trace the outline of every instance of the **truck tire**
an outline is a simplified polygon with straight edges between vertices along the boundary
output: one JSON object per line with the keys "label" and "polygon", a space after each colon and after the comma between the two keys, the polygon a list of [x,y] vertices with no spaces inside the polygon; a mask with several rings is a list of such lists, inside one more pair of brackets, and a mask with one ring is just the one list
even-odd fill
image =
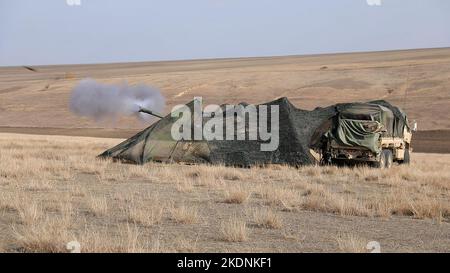
{"label": "truck tire", "polygon": [[374,166],[381,169],[384,168],[391,168],[393,164],[393,156],[391,150],[387,149],[383,149],[380,155],[379,161],[375,162]]}
{"label": "truck tire", "polygon": [[383,150],[383,152],[385,155],[385,164],[384,168],[388,169],[392,167],[393,163],[393,155],[391,150],[387,149],[385,150]]}
{"label": "truck tire", "polygon": [[381,152],[379,158],[379,160],[375,162],[374,163],[374,167],[377,168],[384,168],[385,164],[385,157],[383,152]]}
{"label": "truck tire", "polygon": [[407,148],[405,151],[404,155],[404,159],[400,161],[400,164],[404,164],[409,165],[410,163],[410,150]]}

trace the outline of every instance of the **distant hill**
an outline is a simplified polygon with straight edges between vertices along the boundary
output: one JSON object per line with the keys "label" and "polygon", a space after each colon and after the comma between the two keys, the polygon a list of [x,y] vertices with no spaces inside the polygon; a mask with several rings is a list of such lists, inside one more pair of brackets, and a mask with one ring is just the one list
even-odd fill
{"label": "distant hill", "polygon": [[131,84],[143,83],[160,88],[167,100],[166,114],[175,105],[189,101],[195,96],[203,96],[205,103],[236,103],[242,101],[250,103],[260,103],[284,96],[288,97],[297,107],[308,109],[343,102],[385,99],[405,109],[411,119],[417,119],[420,130],[450,129],[450,48],[399,51],[278,57],[156,62],[84,65],[32,66],[34,71],[21,67],[0,67],[0,126],[32,127],[83,128],[112,127],[126,129],[137,129],[146,126],[134,120],[125,118],[112,125],[100,124],[72,115],[67,107],[70,90],[81,78],[91,77],[103,82],[116,83],[126,80]]}

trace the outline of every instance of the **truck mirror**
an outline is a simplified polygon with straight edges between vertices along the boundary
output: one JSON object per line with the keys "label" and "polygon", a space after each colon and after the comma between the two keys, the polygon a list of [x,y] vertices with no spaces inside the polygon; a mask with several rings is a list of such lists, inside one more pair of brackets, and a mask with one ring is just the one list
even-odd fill
{"label": "truck mirror", "polygon": [[412,123],[411,130],[414,132],[418,131],[417,130],[417,122],[414,120]]}

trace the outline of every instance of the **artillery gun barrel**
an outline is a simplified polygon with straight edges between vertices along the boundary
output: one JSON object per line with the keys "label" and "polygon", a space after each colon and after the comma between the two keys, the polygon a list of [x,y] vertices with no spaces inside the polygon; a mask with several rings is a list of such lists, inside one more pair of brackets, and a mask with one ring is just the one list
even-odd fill
{"label": "artillery gun barrel", "polygon": [[154,116],[162,119],[164,117],[161,114],[157,113],[154,112],[148,109],[141,107],[140,107],[138,112],[146,113],[147,114],[152,115]]}

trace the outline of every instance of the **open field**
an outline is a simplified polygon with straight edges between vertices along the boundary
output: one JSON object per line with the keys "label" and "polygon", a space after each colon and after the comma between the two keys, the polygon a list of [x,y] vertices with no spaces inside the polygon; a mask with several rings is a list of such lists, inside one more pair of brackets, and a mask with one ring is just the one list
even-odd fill
{"label": "open field", "polygon": [[[260,103],[286,96],[298,107],[305,109],[313,109],[318,106],[328,106],[339,102],[362,101],[377,99],[385,99],[403,108],[408,113],[410,118],[418,121],[419,130],[450,130],[450,48],[400,51],[302,56],[182,61],[83,65],[35,66],[37,73],[21,67],[0,67],[0,127],[89,128],[105,127],[92,121],[80,118],[70,113],[68,107],[68,100],[71,90],[80,79],[90,77],[105,83],[119,83],[125,80],[132,84],[142,83],[159,88],[167,100],[166,114],[174,105],[188,102],[195,96],[202,96],[205,103],[235,103],[243,101],[250,103]],[[132,119],[125,118],[115,123],[114,128],[125,129],[140,129],[145,126]]]}
{"label": "open field", "polygon": [[227,252],[232,251],[267,252],[364,252],[366,244],[373,239],[381,243],[381,252],[449,252],[450,245],[450,155],[426,154],[414,154],[412,166],[395,166],[388,171],[367,168],[305,167],[297,169],[284,166],[271,166],[246,169],[227,168],[223,166],[150,164],[138,166],[96,159],[97,154],[118,143],[120,139],[9,134],[3,133],[0,138],[0,250],[11,252],[64,252],[69,241],[78,240],[81,244],[81,250],[87,252],[107,251],[148,252]]}
{"label": "open field", "polygon": [[143,83],[160,88],[167,101],[166,114],[174,105],[188,102],[195,96],[202,96],[206,103],[237,103],[243,101],[250,103],[260,103],[284,96],[288,97],[296,106],[305,109],[312,109],[318,106],[327,106],[338,102],[365,101],[376,99],[385,99],[405,109],[411,118],[418,121],[420,131],[414,136],[413,147],[417,152],[438,153],[450,153],[450,72],[450,48],[401,51],[281,57],[137,63],[85,65],[67,65],[34,67],[37,72],[33,72],[21,67],[0,68],[0,132],[13,133],[84,136],[115,138],[128,138],[146,126],[130,118],[123,118],[114,124],[100,124],[71,114],[68,109],[68,101],[71,90],[81,78],[90,77],[106,83],[119,83],[126,79],[130,84]]}
{"label": "open field", "polygon": [[[4,127],[0,126],[0,132],[7,133],[32,134],[33,135],[50,135],[73,136],[81,136],[107,138],[119,138],[126,139],[141,131],[141,129],[128,129],[106,128],[59,128],[37,127]],[[413,148],[415,152],[424,153],[450,153],[450,130],[431,130],[429,131],[418,131],[414,133],[413,140]]]}

